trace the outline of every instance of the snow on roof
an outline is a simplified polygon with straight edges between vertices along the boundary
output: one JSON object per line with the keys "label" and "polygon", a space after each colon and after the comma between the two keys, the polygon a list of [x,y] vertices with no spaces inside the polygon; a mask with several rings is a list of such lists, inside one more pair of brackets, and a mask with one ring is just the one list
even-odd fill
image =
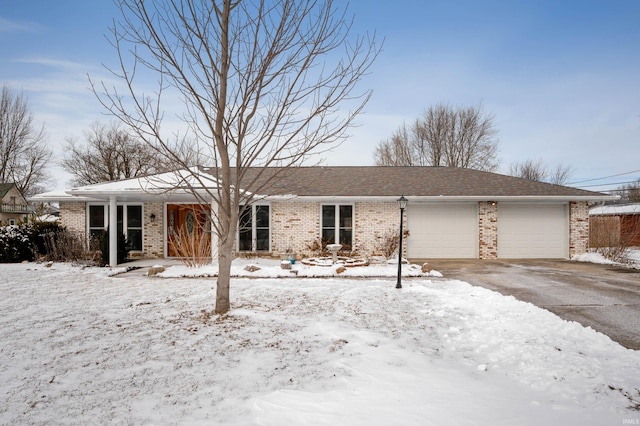
{"label": "snow on roof", "polygon": [[178,189],[187,189],[195,187],[212,189],[217,188],[218,182],[211,175],[199,172],[196,168],[193,170],[180,170],[148,176],[134,178],[118,181],[89,185],[73,188],[65,192],[72,195],[85,195],[130,192],[160,193]]}
{"label": "snow on roof", "polygon": [[115,195],[120,199],[129,196],[139,198],[150,196],[154,197],[164,194],[189,194],[192,188],[199,188],[207,190],[217,189],[218,182],[211,174],[203,173],[196,168],[191,170],[186,169],[147,176],[82,186],[60,191],[55,191],[39,194],[31,198],[34,201],[88,201],[103,200],[107,197]]}
{"label": "snow on roof", "polygon": [[47,202],[70,201],[89,201],[94,200],[88,197],[76,197],[66,192],[68,190],[57,190],[53,191],[37,194],[33,196],[29,197],[29,201],[34,202]]}
{"label": "snow on roof", "polygon": [[640,214],[640,204],[625,204],[623,205],[606,205],[602,206],[594,207],[590,209],[589,214],[593,216],[598,215],[619,215]]}

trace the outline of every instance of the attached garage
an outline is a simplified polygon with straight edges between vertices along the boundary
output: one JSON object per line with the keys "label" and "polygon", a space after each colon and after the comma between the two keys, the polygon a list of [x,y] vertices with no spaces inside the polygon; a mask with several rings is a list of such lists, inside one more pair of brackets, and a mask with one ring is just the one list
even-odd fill
{"label": "attached garage", "polygon": [[478,258],[478,210],[477,203],[449,203],[447,204],[417,204],[409,205],[407,209],[407,228],[411,234],[407,240],[407,257],[412,258]]}
{"label": "attached garage", "polygon": [[569,223],[568,206],[564,204],[518,204],[498,203],[498,258],[569,258],[568,235]]}

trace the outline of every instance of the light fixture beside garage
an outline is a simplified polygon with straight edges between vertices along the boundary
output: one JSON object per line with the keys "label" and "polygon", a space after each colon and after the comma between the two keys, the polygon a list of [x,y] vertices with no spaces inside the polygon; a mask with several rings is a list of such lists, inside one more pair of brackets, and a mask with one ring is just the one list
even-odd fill
{"label": "light fixture beside garage", "polygon": [[403,234],[403,218],[404,210],[407,206],[408,200],[402,195],[397,201],[398,205],[400,209],[400,222],[399,237],[398,260],[398,266],[397,283],[396,288],[402,288],[401,279],[402,250]]}

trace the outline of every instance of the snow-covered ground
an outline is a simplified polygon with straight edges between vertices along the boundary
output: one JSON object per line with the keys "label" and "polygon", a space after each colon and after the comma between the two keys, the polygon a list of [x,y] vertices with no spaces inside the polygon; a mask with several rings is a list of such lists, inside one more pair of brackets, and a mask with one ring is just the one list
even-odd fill
{"label": "snow-covered ground", "polygon": [[[584,262],[596,263],[605,264],[617,264],[617,263],[605,258],[600,254],[594,251],[593,251],[575,256],[573,260]],[[629,268],[640,269],[640,248],[631,248],[628,252],[629,263],[621,265]]]}
{"label": "snow-covered ground", "polygon": [[402,290],[395,289],[394,274],[372,279],[364,269],[350,271],[360,277],[307,278],[303,277],[269,278],[279,267],[262,263],[260,271],[245,272],[246,261],[235,266],[239,274],[263,274],[264,278],[234,278],[231,283],[232,311],[224,316],[213,315],[215,278],[174,278],[183,274],[178,266],[165,271],[166,279],[130,274],[108,277],[108,270],[56,264],[50,267],[34,264],[0,265],[0,424],[105,424],[358,425],[611,425],[640,423],[640,352],[623,348],[604,335],[526,303],[459,281],[430,277],[404,278]]}

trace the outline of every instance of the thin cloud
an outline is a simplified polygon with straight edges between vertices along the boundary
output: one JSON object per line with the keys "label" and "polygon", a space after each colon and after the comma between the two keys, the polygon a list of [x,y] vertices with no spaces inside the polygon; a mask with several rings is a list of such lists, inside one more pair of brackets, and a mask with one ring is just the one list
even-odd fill
{"label": "thin cloud", "polygon": [[23,58],[18,58],[13,60],[13,62],[20,63],[25,63],[37,65],[41,65],[57,69],[68,70],[86,70],[92,67],[82,63],[42,57],[27,57]]}
{"label": "thin cloud", "polygon": [[23,21],[16,21],[0,17],[0,32],[8,33],[9,32],[36,32],[42,29],[41,25],[33,22]]}

